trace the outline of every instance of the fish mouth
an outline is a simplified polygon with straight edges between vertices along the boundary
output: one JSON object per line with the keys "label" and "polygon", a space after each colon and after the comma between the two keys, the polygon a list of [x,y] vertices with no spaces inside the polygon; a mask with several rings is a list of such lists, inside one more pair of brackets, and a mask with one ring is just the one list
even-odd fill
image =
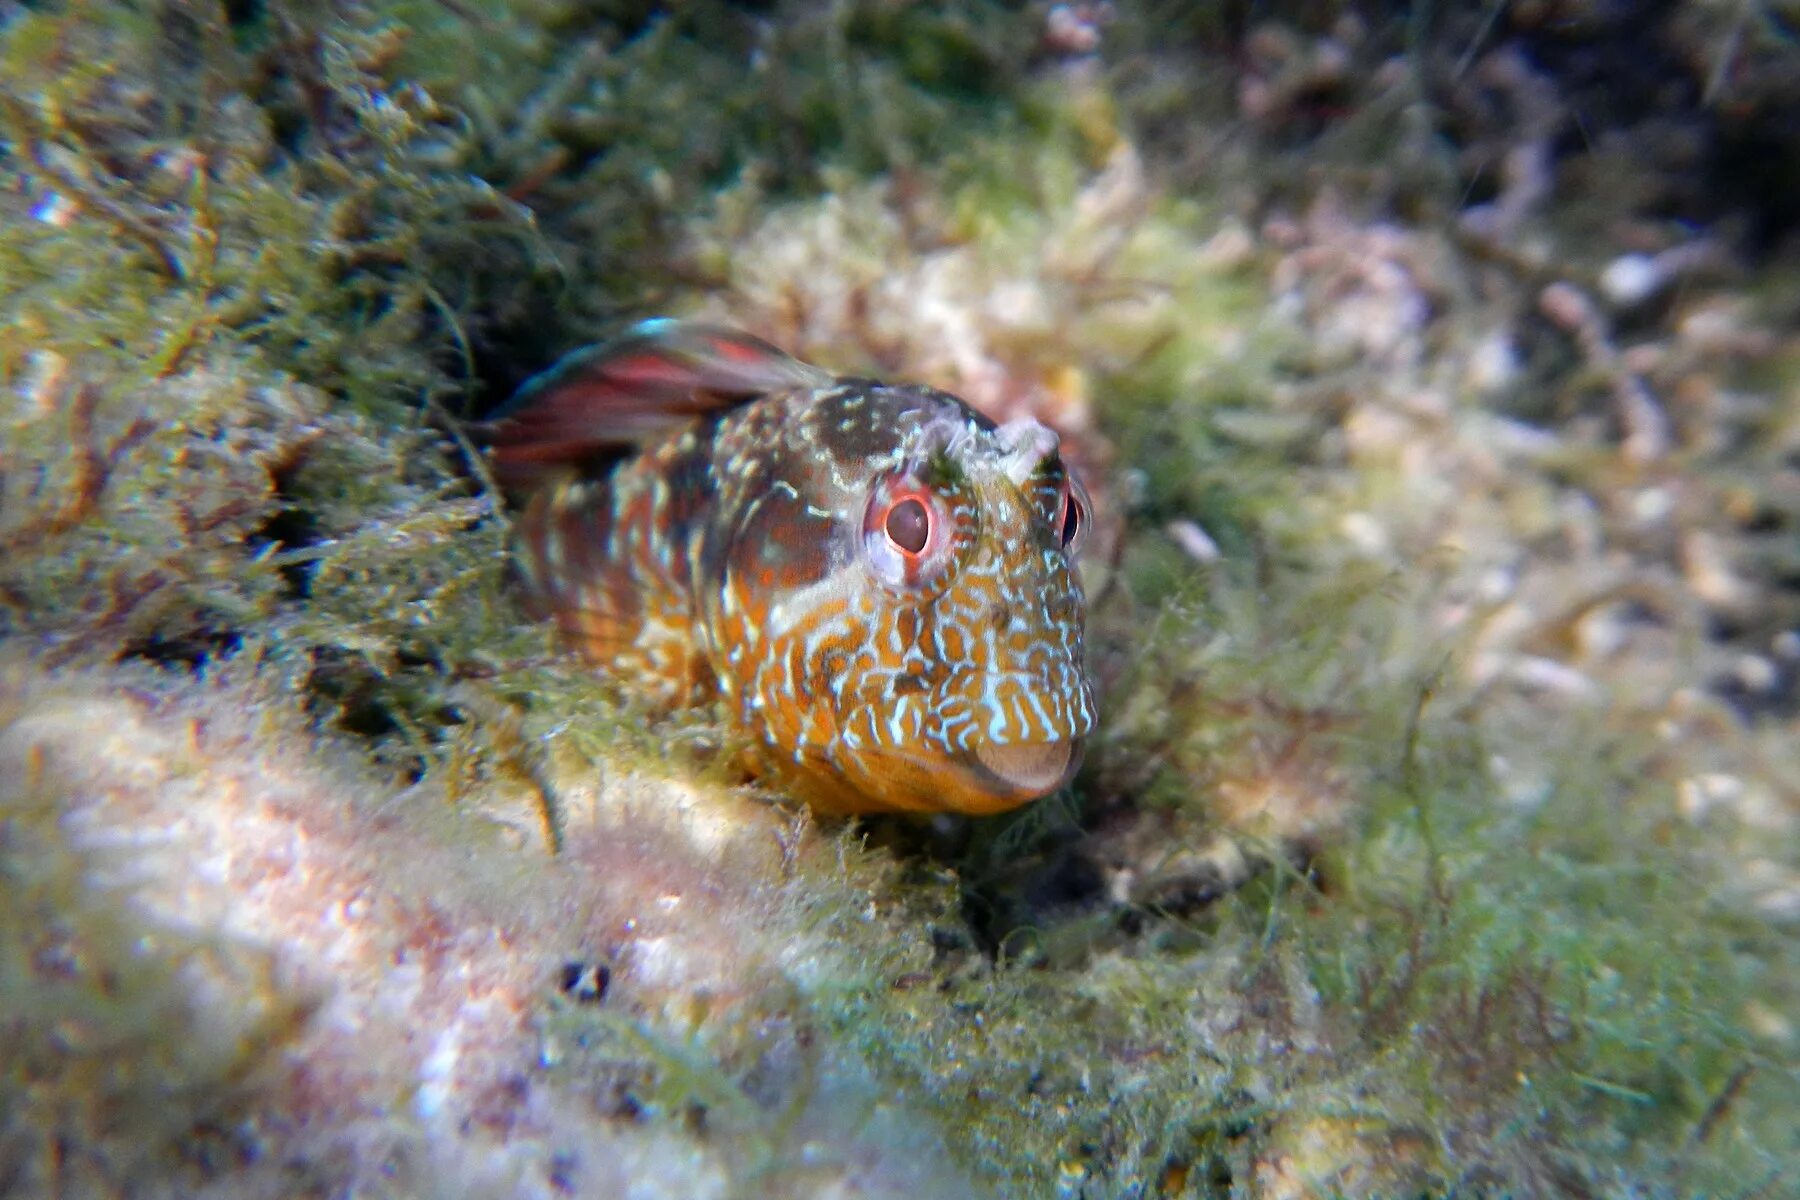
{"label": "fish mouth", "polygon": [[983,772],[1005,787],[1021,792],[1042,795],[1061,787],[1073,774],[1080,763],[1081,739],[1059,741],[978,745],[973,751],[975,762]]}

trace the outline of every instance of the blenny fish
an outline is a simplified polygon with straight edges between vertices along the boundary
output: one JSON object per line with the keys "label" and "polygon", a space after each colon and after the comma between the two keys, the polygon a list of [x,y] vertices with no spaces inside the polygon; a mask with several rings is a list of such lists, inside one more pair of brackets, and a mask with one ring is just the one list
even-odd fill
{"label": "blenny fish", "polygon": [[1070,779],[1096,721],[1096,700],[1083,660],[1084,599],[1076,558],[1091,512],[1086,492],[1061,459],[1057,434],[1031,418],[997,425],[953,395],[927,387],[834,376],[742,331],[652,320],[619,341],[578,351],[528,382],[483,432],[497,477],[531,495],[517,523],[521,572],[532,600],[575,649],[665,707],[718,701],[745,744],[745,764],[762,779],[825,812],[999,813],[1049,793]]}

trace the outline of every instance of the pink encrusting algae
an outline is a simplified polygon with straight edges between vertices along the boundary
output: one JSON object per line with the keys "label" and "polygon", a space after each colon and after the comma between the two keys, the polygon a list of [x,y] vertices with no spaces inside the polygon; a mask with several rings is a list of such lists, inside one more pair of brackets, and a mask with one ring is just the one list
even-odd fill
{"label": "pink encrusting algae", "polygon": [[[572,645],[669,708],[717,698],[748,743],[747,766],[822,811],[1000,812],[1045,795],[1066,783],[1096,722],[1096,703],[1082,654],[1084,598],[1074,558],[1090,515],[1085,491],[1062,462],[1055,433],[1028,417],[997,425],[955,397],[926,387],[836,377],[737,331],[657,320],[615,344],[577,353],[526,386],[510,409],[485,428],[496,470],[509,485],[536,485],[521,522],[523,570],[530,592]],[[615,467],[606,459],[634,449],[636,456]]]}

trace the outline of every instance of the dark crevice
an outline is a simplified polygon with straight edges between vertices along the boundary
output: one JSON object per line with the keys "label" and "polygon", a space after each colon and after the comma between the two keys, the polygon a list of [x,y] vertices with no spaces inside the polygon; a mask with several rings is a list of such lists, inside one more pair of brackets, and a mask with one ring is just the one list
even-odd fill
{"label": "dark crevice", "polygon": [[213,661],[231,657],[241,649],[242,635],[238,629],[203,627],[178,634],[158,633],[124,643],[120,653],[120,659],[142,661],[160,667],[188,672],[200,670]]}

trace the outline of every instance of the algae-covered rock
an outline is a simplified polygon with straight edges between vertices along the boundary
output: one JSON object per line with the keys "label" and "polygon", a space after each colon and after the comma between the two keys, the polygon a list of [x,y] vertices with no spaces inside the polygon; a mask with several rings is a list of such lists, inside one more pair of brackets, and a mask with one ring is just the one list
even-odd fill
{"label": "algae-covered rock", "polygon": [[790,829],[780,813],[721,794],[686,796],[674,780],[611,779],[588,815],[568,822],[560,855],[506,853],[504,839],[447,813],[440,794],[397,795],[379,777],[314,748],[289,703],[230,670],[182,687],[149,672],[52,676],[14,660],[0,695],[0,776],[5,793],[6,1170],[12,1186],[34,1194],[90,1194],[130,1177],[144,1194],[283,1194],[351,1188],[383,1194],[746,1195],[839,1195],[976,1194],[942,1155],[943,1130],[875,1079],[860,1057],[817,1035],[817,1007],[842,988],[882,989],[911,964],[909,913],[881,911],[882,867],[843,868],[844,845],[827,833]]}

